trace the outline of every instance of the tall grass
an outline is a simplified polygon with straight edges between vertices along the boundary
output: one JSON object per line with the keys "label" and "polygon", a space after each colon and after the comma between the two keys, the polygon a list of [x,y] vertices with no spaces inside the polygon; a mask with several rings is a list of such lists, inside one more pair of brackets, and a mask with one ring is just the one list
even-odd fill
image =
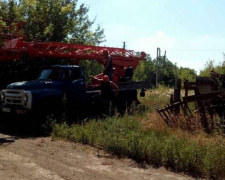
{"label": "tall grass", "polygon": [[138,161],[144,161],[155,166],[164,166],[176,171],[181,171],[202,177],[219,178],[225,178],[225,144],[223,139],[219,138],[215,138],[214,141],[202,140],[191,138],[187,134],[175,133],[175,131],[170,129],[162,130],[146,129],[142,127],[141,123],[137,121],[135,117],[126,116],[121,118],[114,117],[96,121],[94,120],[90,121],[84,125],[74,125],[70,127],[66,124],[56,124],[52,133],[53,138],[60,138],[91,145],[104,150],[115,154],[119,156],[124,156],[132,158]]}
{"label": "tall grass", "polygon": [[[148,92],[146,99],[141,100],[148,108],[147,112],[140,115],[139,111],[133,116],[126,115],[122,117],[109,117],[103,120],[91,120],[82,125],[75,124],[71,126],[69,126],[65,123],[54,125],[52,135],[53,138],[59,138],[91,145],[111,153],[124,157],[129,157],[139,162],[145,162],[154,166],[163,166],[168,168],[177,172],[183,172],[198,177],[203,177],[215,179],[225,179],[225,141],[222,136],[210,135],[205,134],[202,132],[189,133],[178,128],[168,128],[163,121],[155,111],[153,111],[156,106],[166,102],[164,102],[167,96],[167,92],[166,94],[155,92]],[[155,97],[151,95],[155,93]]]}
{"label": "tall grass", "polygon": [[143,105],[144,105],[149,108],[149,112],[155,112],[156,108],[159,108],[164,106],[169,103],[170,98],[170,94],[174,91],[171,89],[160,85],[158,89],[154,89],[146,91],[146,96],[144,97],[139,97],[139,99]]}

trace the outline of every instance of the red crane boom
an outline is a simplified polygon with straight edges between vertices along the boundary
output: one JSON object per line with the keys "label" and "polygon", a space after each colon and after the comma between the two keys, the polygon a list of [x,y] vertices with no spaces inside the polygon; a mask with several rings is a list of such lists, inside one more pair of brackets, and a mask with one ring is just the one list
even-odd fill
{"label": "red crane boom", "polygon": [[145,59],[146,55],[145,52],[137,53],[132,50],[128,50],[121,48],[117,48],[97,46],[86,45],[74,44],[63,43],[57,42],[48,42],[48,43],[37,41],[28,42],[24,41],[26,38],[26,23],[21,21],[17,21],[5,20],[0,19],[0,62],[6,61],[10,61],[19,60],[21,56],[25,54],[32,58],[60,58],[69,59],[71,62],[71,64],[78,64],[81,60],[85,59],[92,60],[97,60],[100,64],[104,64],[104,57],[103,52],[107,50],[113,59],[114,75],[114,81],[118,82],[118,78],[124,75],[126,67],[131,67],[134,69],[137,67],[140,61]]}

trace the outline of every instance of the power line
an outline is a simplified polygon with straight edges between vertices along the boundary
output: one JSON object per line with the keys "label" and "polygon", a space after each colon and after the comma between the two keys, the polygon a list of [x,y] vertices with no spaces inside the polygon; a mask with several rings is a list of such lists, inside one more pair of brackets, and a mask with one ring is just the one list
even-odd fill
{"label": "power line", "polygon": [[225,51],[225,49],[221,50],[223,49],[218,50],[220,49],[183,49],[169,48],[162,48],[165,49],[172,51],[200,51],[211,52],[209,51],[214,52],[212,51],[217,52],[221,52]]}

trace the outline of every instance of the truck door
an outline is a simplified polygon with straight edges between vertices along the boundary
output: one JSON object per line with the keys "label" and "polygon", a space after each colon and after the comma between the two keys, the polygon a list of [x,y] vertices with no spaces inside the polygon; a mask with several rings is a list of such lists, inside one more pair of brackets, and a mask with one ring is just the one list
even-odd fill
{"label": "truck door", "polygon": [[67,102],[78,108],[79,108],[85,105],[86,101],[86,85],[83,73],[83,68],[79,67],[75,68],[65,69],[64,72],[64,86],[65,92],[67,96]]}

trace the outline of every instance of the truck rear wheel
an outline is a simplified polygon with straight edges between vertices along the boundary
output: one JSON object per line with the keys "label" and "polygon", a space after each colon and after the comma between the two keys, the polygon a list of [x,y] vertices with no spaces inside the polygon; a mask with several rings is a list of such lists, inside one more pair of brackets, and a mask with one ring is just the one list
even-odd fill
{"label": "truck rear wheel", "polygon": [[140,105],[140,102],[137,97],[137,90],[127,90],[123,91],[119,91],[117,100],[116,105],[118,106],[116,106],[120,114],[122,114],[122,115],[127,112],[127,113],[131,113],[129,112],[133,110],[131,108],[134,106],[132,105],[137,106],[139,103]]}

